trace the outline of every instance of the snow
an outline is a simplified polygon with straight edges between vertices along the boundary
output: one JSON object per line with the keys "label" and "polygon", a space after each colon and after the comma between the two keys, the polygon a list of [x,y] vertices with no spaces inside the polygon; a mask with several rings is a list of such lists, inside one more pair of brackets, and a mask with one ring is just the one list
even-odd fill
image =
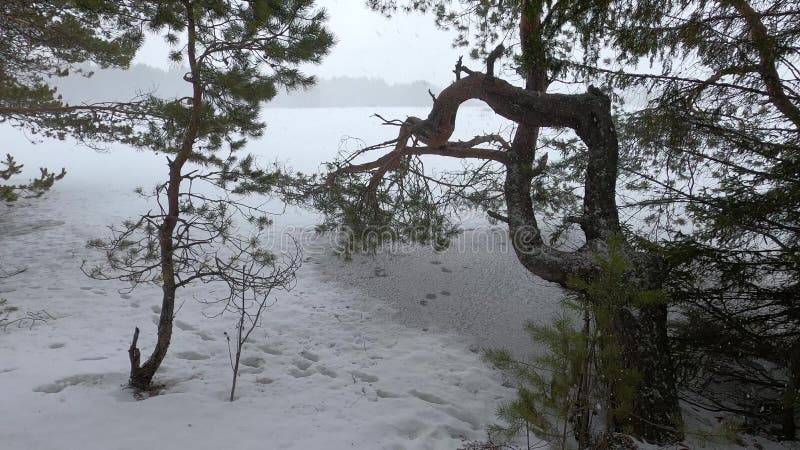
{"label": "snow", "polygon": [[[546,321],[559,309],[560,290],[528,274],[516,261],[500,228],[469,231],[444,253],[424,248],[406,248],[372,257],[359,256],[347,264],[333,255],[326,240],[307,231],[316,220],[312,213],[293,210],[276,219],[275,237],[287,231],[300,239],[305,249],[304,263],[293,291],[274,293],[276,300],[244,349],[236,402],[227,402],[232,377],[224,332],[233,332],[236,316],[206,317],[219,311],[201,301],[216,298],[213,285],[196,285],[180,290],[172,346],[155,380],[161,387],[158,395],[139,400],[125,386],[128,368],[127,350],[135,325],[141,328],[139,344],[146,356],[154,344],[161,294],[156,286],[143,286],[127,294],[124,284],[91,280],[80,272],[81,261],[98,257],[84,245],[89,239],[106,236],[107,226],[141,213],[148,205],[131,191],[134,186],[151,186],[165,174],[163,156],[117,148],[103,154],[74,148],[70,142],[32,145],[19,134],[0,128],[5,143],[33,176],[38,165],[68,169],[67,178],[41,199],[0,207],[0,261],[3,269],[26,268],[24,273],[0,281],[0,296],[22,312],[45,310],[52,318],[31,328],[12,326],[0,332],[0,448],[5,450],[170,448],[175,449],[456,449],[467,440],[483,440],[499,403],[515,395],[506,378],[480,359],[479,347],[506,347],[521,355],[530,352],[530,342],[520,331],[525,320]],[[360,136],[368,143],[383,141],[394,131],[369,120],[370,109],[266,111],[269,127],[263,140],[250,146],[263,160],[279,159],[307,172],[335,156],[342,135]],[[503,126],[484,109],[467,109],[460,117],[461,136],[470,137],[484,130],[495,131]],[[424,110],[380,111],[385,116],[424,115]],[[297,134],[296,123],[316,124],[316,132]]]}
{"label": "snow", "polygon": [[[84,246],[87,240],[106,235],[106,226],[140,213],[147,204],[132,192],[133,186],[152,186],[164,172],[163,156],[114,148],[107,154],[72,148],[70,142],[29,144],[20,134],[4,129],[4,136],[30,174],[38,166],[67,167],[68,177],[42,199],[4,207],[0,219],[3,268],[25,268],[26,272],[0,282],[0,296],[21,312],[44,310],[54,318],[29,328],[12,326],[0,334],[0,384],[3,394],[0,445],[3,449],[111,449],[152,448],[419,449],[458,448],[465,440],[485,439],[485,426],[493,420],[498,402],[513,395],[513,389],[503,386],[504,377],[487,366],[462,335],[451,332],[422,330],[397,321],[391,295],[377,296],[332,279],[320,267],[343,263],[326,252],[324,242],[306,242],[308,251],[294,291],[275,293],[275,301],[244,350],[235,403],[226,402],[232,376],[224,332],[232,332],[237,319],[232,315],[214,319],[205,317],[217,311],[197,300],[214,298],[213,286],[197,285],[179,291],[179,300],[184,302],[176,316],[172,347],[155,381],[162,386],[159,394],[138,402],[125,386],[128,366],[127,351],[135,325],[141,328],[140,347],[147,356],[155,339],[160,300],[159,288],[147,285],[125,294],[126,284],[90,280],[79,271],[81,261],[98,257]],[[307,146],[334,148],[332,153],[291,161],[295,167],[309,170],[335,154],[339,140],[324,134]],[[297,212],[280,217],[275,232],[311,225],[315,220],[307,213]],[[290,111],[276,119],[272,137],[281,148],[291,135],[285,124],[298,120]],[[350,112],[349,116],[369,117],[364,111]],[[317,110],[320,118],[331,115]]]}
{"label": "snow", "polygon": [[5,212],[0,224],[4,267],[26,267],[27,271],[4,281],[2,297],[21,309],[44,310],[56,318],[30,328],[11,327],[0,335],[0,383],[3,387],[4,418],[0,423],[0,441],[5,449],[49,449],[53,448],[126,449],[143,446],[195,449],[246,448],[328,449],[361,448],[456,448],[466,439],[483,439],[485,425],[492,420],[498,401],[509,397],[513,391],[502,386],[503,377],[486,366],[458,334],[422,332],[392,320],[394,312],[386,299],[374,298],[325,278],[316,267],[314,254],[309,255],[293,292],[279,293],[244,353],[236,402],[225,402],[231,379],[224,331],[232,332],[236,317],[206,318],[201,300],[212,295],[204,284],[179,292],[185,302],[176,316],[173,344],[156,381],[164,386],[160,394],[138,402],[124,386],[127,376],[127,349],[134,325],[142,328],[141,345],[153,342],[160,302],[159,289],[145,286],[125,295],[117,292],[126,285],[88,280],[78,269],[82,259],[93,257],[82,243],[99,231],[93,220],[100,212],[85,213],[79,204],[111,204],[92,200],[92,191],[55,191],[42,200]]}

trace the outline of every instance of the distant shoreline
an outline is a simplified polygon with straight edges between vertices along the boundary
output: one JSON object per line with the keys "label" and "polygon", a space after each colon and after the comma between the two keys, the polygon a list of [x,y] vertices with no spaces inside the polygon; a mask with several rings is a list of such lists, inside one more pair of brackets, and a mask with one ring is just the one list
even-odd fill
{"label": "distant shoreline", "polygon": [[[362,77],[335,77],[333,78],[319,78],[314,86],[304,90],[296,90],[288,93],[280,86],[276,86],[278,94],[264,105],[269,108],[314,108],[359,107],[431,107],[431,98],[429,92],[437,92],[442,89],[423,80],[406,83],[389,83],[382,79]],[[102,70],[89,66],[83,68],[84,73],[93,73],[90,77],[74,74],[64,78],[56,78],[49,80],[66,102],[71,104],[90,103],[104,101],[127,101],[143,93],[152,93],[163,98],[182,97],[188,88],[182,78],[185,70],[181,68],[173,68],[167,71],[138,63],[126,70],[114,69]]]}

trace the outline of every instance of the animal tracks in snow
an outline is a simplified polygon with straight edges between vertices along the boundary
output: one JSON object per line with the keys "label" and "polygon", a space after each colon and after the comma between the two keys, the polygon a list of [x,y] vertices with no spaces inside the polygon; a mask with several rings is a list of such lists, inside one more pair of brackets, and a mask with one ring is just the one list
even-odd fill
{"label": "animal tracks in snow", "polygon": [[333,378],[338,378],[338,373],[335,371],[324,366],[321,366],[317,368],[317,372],[328,377]]}

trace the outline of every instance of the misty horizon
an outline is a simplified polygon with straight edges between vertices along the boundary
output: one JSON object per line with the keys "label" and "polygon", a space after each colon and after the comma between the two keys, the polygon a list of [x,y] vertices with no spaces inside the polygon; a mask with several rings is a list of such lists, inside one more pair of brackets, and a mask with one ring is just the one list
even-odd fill
{"label": "misty horizon", "polygon": [[[362,107],[369,106],[428,106],[432,102],[428,91],[437,91],[441,89],[424,80],[402,83],[391,83],[379,77],[367,76],[335,76],[331,77],[318,77],[315,86],[288,92],[278,87],[278,94],[264,106],[272,108]],[[90,66],[83,67],[84,74],[74,73],[66,77],[52,79],[51,83],[65,102],[72,104],[112,101],[127,101],[141,95],[151,93],[158,96],[168,98],[186,95],[187,84],[182,78],[187,69],[183,67],[172,67],[167,70],[138,62],[127,69],[97,69]]]}

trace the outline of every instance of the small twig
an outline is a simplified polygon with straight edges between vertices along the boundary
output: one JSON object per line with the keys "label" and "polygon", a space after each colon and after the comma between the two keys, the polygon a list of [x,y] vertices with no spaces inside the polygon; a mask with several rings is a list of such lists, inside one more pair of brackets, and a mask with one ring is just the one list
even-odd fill
{"label": "small twig", "polygon": [[38,311],[28,311],[25,317],[21,317],[9,320],[10,313],[4,317],[0,317],[0,327],[2,327],[4,332],[6,332],[8,328],[13,325],[17,325],[18,328],[24,328],[28,323],[28,330],[32,329],[37,322],[45,323],[49,320],[56,319],[45,310],[40,310]]}
{"label": "small twig", "polygon": [[372,116],[380,119],[383,121],[383,125],[384,125],[402,126],[405,122],[398,119],[392,119],[390,120],[385,118],[379,114],[375,112]]}
{"label": "small twig", "polygon": [[430,89],[428,89],[428,93],[430,97],[431,97],[434,104],[436,103],[437,99],[436,97]]}

